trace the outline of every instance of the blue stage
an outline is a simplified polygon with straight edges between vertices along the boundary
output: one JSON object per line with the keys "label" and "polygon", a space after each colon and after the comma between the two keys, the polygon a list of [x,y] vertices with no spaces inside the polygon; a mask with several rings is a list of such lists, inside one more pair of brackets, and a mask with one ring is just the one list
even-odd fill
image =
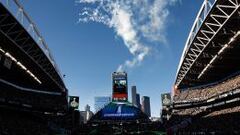
{"label": "blue stage", "polygon": [[111,120],[118,121],[130,121],[145,120],[149,120],[148,116],[145,114],[138,108],[132,105],[131,103],[127,102],[111,102],[102,109],[95,114],[91,119],[91,121],[107,121]]}

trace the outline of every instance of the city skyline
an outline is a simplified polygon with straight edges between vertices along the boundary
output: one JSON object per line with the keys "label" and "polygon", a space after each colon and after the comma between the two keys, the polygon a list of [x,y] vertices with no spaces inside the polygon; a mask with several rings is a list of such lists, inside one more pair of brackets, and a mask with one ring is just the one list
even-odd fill
{"label": "city skyline", "polygon": [[[128,74],[128,86],[137,85],[140,94],[151,97],[152,105],[154,108],[152,111],[152,116],[159,116],[159,111],[161,107],[161,101],[160,97],[161,93],[170,92],[173,86],[177,69],[184,45],[194,20],[203,1],[185,1],[171,0],[169,1],[163,0],[163,3],[154,3],[157,5],[156,9],[157,15],[152,17],[163,17],[164,25],[159,25],[160,23],[156,22],[157,27],[161,27],[160,33],[164,35],[165,41],[153,40],[152,33],[149,33],[150,38],[145,35],[140,35],[136,37],[141,30],[137,30],[134,38],[139,40],[138,44],[143,44],[143,48],[152,48],[150,49],[141,49],[131,53],[131,49],[126,45],[128,37],[122,35],[121,31],[117,31],[117,20],[111,26],[96,22],[79,22],[81,9],[89,5],[80,4],[75,1],[59,1],[56,3],[55,1],[38,0],[34,1],[21,1],[24,7],[36,24],[49,47],[55,59],[62,74],[66,75],[64,79],[66,85],[69,90],[69,95],[79,96],[80,111],[87,104],[93,107],[94,101],[94,96],[111,96],[111,73],[123,66]],[[133,17],[123,13],[135,13],[134,8],[130,11],[124,6],[120,9],[115,9],[125,17]],[[124,66],[127,60],[129,64],[139,57],[132,67]],[[147,21],[146,25],[153,27],[155,23]],[[141,23],[135,18],[131,19],[139,24]],[[147,9],[154,5],[148,3]],[[134,32],[136,27],[132,25]],[[41,7],[45,7],[43,11]],[[144,58],[140,57],[144,54]],[[184,14],[184,19],[181,18]],[[160,2],[159,0],[155,2]]]}
{"label": "city skyline", "polygon": [[94,98],[94,111],[95,113],[101,109],[106,105],[111,102],[111,97],[109,96],[97,96],[95,97]]}

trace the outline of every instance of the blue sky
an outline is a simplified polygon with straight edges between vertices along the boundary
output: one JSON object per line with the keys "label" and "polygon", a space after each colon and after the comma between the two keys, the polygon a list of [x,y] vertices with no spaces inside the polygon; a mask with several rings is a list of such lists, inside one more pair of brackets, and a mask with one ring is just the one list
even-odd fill
{"label": "blue sky", "polygon": [[[136,85],[138,93],[142,96],[150,96],[152,115],[159,116],[161,106],[160,93],[170,92],[174,83],[177,68],[184,45],[194,20],[203,1],[201,0],[151,0],[144,6],[139,9],[139,3],[127,3],[128,0],[124,3],[108,3],[107,10],[103,11],[104,5],[99,5],[99,3],[86,3],[87,2],[93,2],[96,0],[83,0],[84,3],[78,3],[74,0],[21,0],[25,9],[34,21],[48,45],[60,69],[62,74],[67,74],[64,80],[70,95],[76,95],[80,97],[80,109],[83,110],[84,106],[88,103],[93,110],[94,96],[111,96],[111,73],[118,69],[128,71],[129,89],[130,94],[130,86]],[[96,7],[100,8],[98,16],[93,17],[91,16]],[[148,13],[152,13],[149,19]],[[86,10],[88,14],[83,14]]]}

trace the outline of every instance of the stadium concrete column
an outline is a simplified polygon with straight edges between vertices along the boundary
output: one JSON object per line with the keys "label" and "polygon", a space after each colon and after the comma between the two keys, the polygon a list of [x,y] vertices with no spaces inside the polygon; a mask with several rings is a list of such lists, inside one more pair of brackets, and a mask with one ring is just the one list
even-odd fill
{"label": "stadium concrete column", "polygon": [[147,115],[150,117],[151,117],[150,103],[150,97],[146,96],[143,96],[142,99],[142,111]]}
{"label": "stadium concrete column", "polygon": [[136,86],[132,86],[131,88],[132,98],[132,104],[135,106],[137,106],[136,95]]}

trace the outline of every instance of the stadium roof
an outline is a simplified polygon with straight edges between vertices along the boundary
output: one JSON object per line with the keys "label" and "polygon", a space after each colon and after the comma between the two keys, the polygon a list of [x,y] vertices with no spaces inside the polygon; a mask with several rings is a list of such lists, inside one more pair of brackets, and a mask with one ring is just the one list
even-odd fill
{"label": "stadium roof", "polygon": [[208,13],[204,13],[206,17],[201,17],[201,13],[204,8],[202,7],[193,27],[194,27],[190,33],[189,37],[190,37],[187,41],[179,67],[177,74],[175,85],[180,89],[192,87],[209,84],[223,79],[240,71],[240,45],[240,10],[239,12],[240,1],[238,0],[233,2],[229,0],[217,0],[211,5]]}
{"label": "stadium roof", "polygon": [[[49,50],[43,38],[39,33],[35,25],[19,3],[15,0],[14,0],[8,5],[4,5],[4,2],[0,2],[0,10],[1,14],[0,19],[0,42],[1,40],[0,48],[3,53],[11,58],[25,70],[30,74],[29,78],[34,77],[32,78],[38,81],[44,89],[49,90],[60,92],[65,92],[67,91],[61,75],[58,70],[57,66],[53,59]],[[16,13],[15,12],[10,10],[14,8],[18,9]],[[22,14],[22,18],[17,18],[18,14]],[[22,75],[18,77],[15,77],[21,79]],[[6,76],[8,75],[3,75]]]}

